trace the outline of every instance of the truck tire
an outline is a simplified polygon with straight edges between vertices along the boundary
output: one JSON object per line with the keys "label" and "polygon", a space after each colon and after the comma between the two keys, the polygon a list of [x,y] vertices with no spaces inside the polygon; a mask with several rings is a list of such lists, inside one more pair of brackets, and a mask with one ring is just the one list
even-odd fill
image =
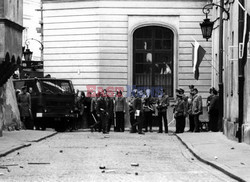
{"label": "truck tire", "polygon": [[57,132],[65,132],[67,128],[67,121],[65,120],[64,120],[60,121],[60,122],[56,124],[55,129]]}

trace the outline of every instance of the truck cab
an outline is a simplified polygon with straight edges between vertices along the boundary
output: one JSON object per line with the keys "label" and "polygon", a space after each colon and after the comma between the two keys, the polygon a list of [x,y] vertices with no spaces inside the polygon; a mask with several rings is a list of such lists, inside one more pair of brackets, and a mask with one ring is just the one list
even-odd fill
{"label": "truck cab", "polygon": [[37,128],[45,129],[49,127],[51,128],[55,128],[56,131],[64,131],[68,128],[66,127],[77,118],[77,114],[74,112],[75,104],[75,94],[72,82],[69,80],[64,79],[44,78],[31,78],[27,79],[13,80],[15,90],[18,92],[24,86],[26,86],[28,91],[31,96],[31,108],[35,126]]}

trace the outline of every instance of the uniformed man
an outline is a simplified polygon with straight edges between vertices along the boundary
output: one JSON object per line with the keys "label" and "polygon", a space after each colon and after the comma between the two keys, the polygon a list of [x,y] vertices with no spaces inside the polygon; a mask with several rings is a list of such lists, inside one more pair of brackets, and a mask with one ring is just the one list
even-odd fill
{"label": "uniformed man", "polygon": [[25,86],[21,88],[22,92],[18,94],[18,96],[17,100],[20,113],[21,119],[24,124],[27,130],[28,129],[32,130],[34,129],[34,125],[31,114],[31,97],[29,93],[27,91],[27,87]]}
{"label": "uniformed man", "polygon": [[200,130],[199,116],[203,113],[202,102],[202,98],[199,94],[198,96],[198,89],[194,88],[193,91],[193,95],[192,110],[192,114],[194,118],[194,132],[199,132]]}
{"label": "uniformed man", "polygon": [[157,104],[158,115],[159,129],[158,133],[162,133],[163,132],[162,123],[162,117],[164,122],[165,133],[168,133],[168,128],[167,113],[167,109],[169,105],[169,99],[168,94],[167,96],[164,89],[161,90],[163,91],[159,94]]}
{"label": "uniformed man", "polygon": [[135,98],[136,93],[137,95],[137,91],[135,88],[131,93],[130,97],[127,98],[127,100],[129,108],[130,124],[131,124],[130,133],[136,133],[137,131],[135,124],[134,126],[135,122],[135,114],[133,106]]}
{"label": "uniformed man", "polygon": [[[97,101],[100,95],[100,92],[96,92],[95,96],[91,98],[91,109],[90,107],[92,122],[93,124],[90,126],[91,130],[91,132],[98,130],[100,133],[101,131],[101,127],[100,118],[98,117],[96,107],[97,109]],[[92,95],[91,93],[90,97]]]}
{"label": "uniformed man", "polygon": [[100,96],[101,97],[97,99],[97,106],[96,108],[97,116],[100,118],[102,129],[103,134],[108,134],[108,130],[109,114],[108,101],[109,100],[105,99],[104,91],[102,91]]}
{"label": "uniformed man", "polygon": [[176,99],[177,99],[175,104],[174,113],[174,117],[176,121],[176,129],[175,133],[183,133],[184,131],[185,125],[186,109],[186,104],[183,98],[183,95],[178,93],[176,95]]}
{"label": "uniformed man", "polygon": [[133,107],[135,115],[134,114],[135,120],[135,122],[133,126],[138,126],[138,134],[144,134],[144,132],[142,132],[143,124],[143,108],[142,99],[141,97],[143,96],[143,92],[141,89],[136,95],[135,93],[135,98],[133,103]]}
{"label": "uniformed man", "polygon": [[148,128],[149,126],[149,131],[152,132],[153,132],[152,127],[152,122],[153,118],[152,115],[154,110],[153,109],[153,100],[151,96],[151,91],[150,89],[146,89],[146,93],[144,98],[143,99],[143,108],[144,118],[145,128],[145,132],[148,132]]}

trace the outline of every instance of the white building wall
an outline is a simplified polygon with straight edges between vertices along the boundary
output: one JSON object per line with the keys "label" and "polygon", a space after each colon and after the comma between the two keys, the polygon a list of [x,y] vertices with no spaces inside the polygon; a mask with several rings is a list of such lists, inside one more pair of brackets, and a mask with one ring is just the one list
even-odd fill
{"label": "white building wall", "polygon": [[[125,86],[131,84],[132,77],[131,68],[131,28],[128,24],[132,22],[131,17],[140,17],[141,21],[137,25],[146,23],[149,25],[160,23],[175,30],[175,54],[176,66],[174,86],[183,88],[188,91],[188,85],[192,84],[197,87],[204,98],[208,97],[208,91],[211,84],[211,41],[206,42],[202,37],[199,24],[205,17],[201,10],[204,5],[209,1],[205,0],[173,1],[155,1],[151,0],[139,1],[112,1],[108,0],[94,1],[80,1],[62,2],[55,0],[44,0],[44,57],[44,68],[45,74],[50,74],[54,77],[71,79],[77,89],[86,90],[86,85],[109,86]],[[200,67],[200,80],[194,80],[192,64],[192,46],[193,38],[197,40],[207,51],[205,58]],[[170,19],[176,17],[173,23]]]}

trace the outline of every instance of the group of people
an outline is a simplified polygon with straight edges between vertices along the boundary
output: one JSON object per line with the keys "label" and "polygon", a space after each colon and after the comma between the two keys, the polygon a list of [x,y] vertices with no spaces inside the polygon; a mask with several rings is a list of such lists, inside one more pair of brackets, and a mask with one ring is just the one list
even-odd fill
{"label": "group of people", "polygon": [[[164,89],[161,89],[157,92],[152,93],[150,89],[142,90],[134,89],[131,93],[130,97],[125,98],[121,90],[117,91],[115,97],[110,97],[105,89],[96,93],[88,92],[88,98],[83,91],[77,92],[76,99],[76,107],[75,111],[79,114],[77,120],[70,127],[71,130],[75,130],[79,128],[90,127],[92,132],[95,131],[103,132],[105,134],[110,132],[112,124],[114,127],[114,132],[124,132],[125,128],[125,114],[128,109],[131,126],[130,133],[136,133],[143,134],[146,132],[152,132],[153,121],[158,124],[158,133],[168,133],[168,129],[167,110],[170,105],[169,98]],[[202,98],[198,93],[198,89],[191,85],[189,86],[190,92],[189,96],[186,96],[183,89],[176,89],[176,100],[171,106],[173,109],[173,115],[176,122],[176,129],[175,133],[183,133],[186,125],[186,118],[189,118],[189,132],[199,132],[201,128],[199,118],[202,113],[203,115]],[[209,91],[210,95],[207,99],[207,103],[209,122],[208,127],[210,131],[219,131],[218,125],[219,109],[219,102],[218,91],[212,87]],[[33,129],[34,124],[30,118],[31,112],[31,100],[29,92],[27,91],[27,87],[23,87],[22,92],[17,95],[17,99],[20,110],[21,118],[27,129]],[[92,94],[96,94],[94,98]]]}
{"label": "group of people", "polygon": [[163,133],[163,129],[162,118],[165,128],[165,133],[168,133],[167,113],[167,109],[169,105],[169,97],[166,95],[164,90],[161,90],[158,94],[157,92],[157,97],[152,97],[150,88],[145,90],[146,91],[141,90],[137,91],[135,88],[131,93],[131,96],[127,98],[123,97],[123,94],[121,90],[117,91],[115,97],[110,97],[105,89],[95,94],[95,98],[90,96],[94,94],[89,91],[87,98],[83,92],[76,97],[77,109],[79,114],[79,118],[77,126],[81,125],[84,121],[90,127],[92,132],[97,131],[105,133],[109,133],[113,123],[115,132],[124,132],[125,128],[125,114],[128,109],[131,127],[130,132],[135,133],[144,134],[144,132],[152,132],[153,121],[158,122],[159,126],[159,133]]}
{"label": "group of people", "polygon": [[198,89],[196,88],[192,85],[189,86],[190,91],[190,95],[188,96],[184,95],[184,90],[180,88],[176,90],[176,103],[172,106],[174,106],[174,117],[176,121],[176,133],[183,133],[185,128],[186,121],[186,117],[190,118],[189,119],[189,132],[199,132],[200,130],[200,123],[199,116],[203,113],[202,98],[198,93]]}
{"label": "group of people", "polygon": [[[201,127],[200,117],[203,113],[203,108],[202,99],[201,95],[198,94],[198,89],[196,88],[192,85],[189,86],[190,92],[189,96],[186,96],[183,89],[177,89],[176,92],[176,102],[174,105],[174,117],[176,121],[176,133],[183,133],[185,128],[186,118],[187,116],[189,120],[189,132],[200,132],[202,125]],[[218,121],[219,115],[219,99],[218,92],[213,86],[209,91],[210,95],[207,99],[208,119],[208,131],[212,131],[214,132],[219,131]]]}

